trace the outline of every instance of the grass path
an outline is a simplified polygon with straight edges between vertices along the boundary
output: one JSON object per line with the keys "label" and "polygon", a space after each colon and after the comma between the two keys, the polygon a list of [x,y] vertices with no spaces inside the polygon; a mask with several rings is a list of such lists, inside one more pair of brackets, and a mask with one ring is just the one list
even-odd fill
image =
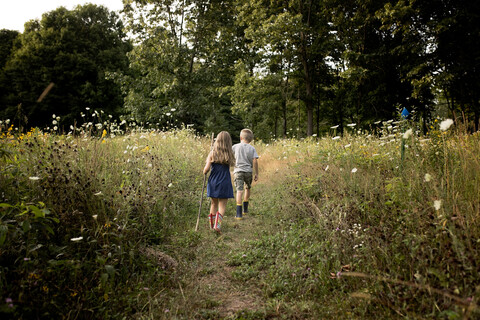
{"label": "grass path", "polygon": [[172,292],[167,318],[223,319],[238,319],[243,313],[250,319],[256,312],[260,315],[265,308],[264,296],[256,281],[236,279],[233,275],[235,268],[228,265],[228,257],[231,252],[236,252],[245,248],[250,241],[258,239],[264,234],[273,231],[269,227],[272,216],[268,209],[268,202],[271,198],[271,185],[274,172],[264,170],[258,183],[254,184],[250,208],[251,213],[247,214],[242,220],[235,220],[235,200],[229,200],[227,211],[222,224],[222,233],[218,234],[209,229],[206,216],[209,205],[209,199],[204,199],[204,205],[198,233],[200,242],[194,249],[191,260],[180,262],[180,276],[178,289]]}

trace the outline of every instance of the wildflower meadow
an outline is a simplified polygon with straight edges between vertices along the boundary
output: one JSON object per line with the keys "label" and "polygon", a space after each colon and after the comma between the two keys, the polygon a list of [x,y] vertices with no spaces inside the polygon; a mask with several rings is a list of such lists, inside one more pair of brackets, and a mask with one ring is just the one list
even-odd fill
{"label": "wildflower meadow", "polygon": [[252,188],[251,213],[242,221],[234,221],[234,202],[229,202],[222,235],[215,235],[206,227],[207,205],[202,208],[200,232],[194,232],[203,180],[202,170],[210,145],[210,137],[199,137],[190,128],[161,130],[129,120],[116,121],[100,113],[89,110],[91,119],[79,127],[61,128],[54,114],[51,128],[35,129],[22,133],[5,119],[0,125],[0,311],[4,317],[30,319],[34,318],[237,319],[398,319],[474,319],[480,316],[479,300],[480,184],[480,135],[466,133],[449,119],[433,120],[428,135],[422,135],[414,122],[386,120],[368,132],[358,129],[354,123],[340,137],[333,126],[327,136],[302,139],[283,139],[253,142],[259,155],[260,181]]}

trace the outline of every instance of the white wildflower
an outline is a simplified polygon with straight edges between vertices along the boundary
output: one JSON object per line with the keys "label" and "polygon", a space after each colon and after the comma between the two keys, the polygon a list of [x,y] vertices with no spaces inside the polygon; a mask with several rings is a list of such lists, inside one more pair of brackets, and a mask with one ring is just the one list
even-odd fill
{"label": "white wildflower", "polygon": [[169,188],[173,186],[173,183],[169,183],[168,185],[168,189]]}
{"label": "white wildflower", "polygon": [[441,131],[445,131],[449,129],[452,124],[454,123],[452,119],[447,119],[443,121],[440,124],[440,129]]}
{"label": "white wildflower", "polygon": [[424,177],[424,181],[427,182],[431,181],[432,180],[432,176],[428,173],[426,173]]}
{"label": "white wildflower", "polygon": [[357,168],[353,168],[351,171],[353,173],[355,173],[359,170]]}
{"label": "white wildflower", "polygon": [[411,129],[409,129],[404,133],[403,138],[403,139],[407,139],[411,137],[413,133],[413,130]]}
{"label": "white wildflower", "polygon": [[28,178],[31,180],[36,181],[40,179],[41,178],[37,176],[33,176]]}
{"label": "white wildflower", "polygon": [[440,209],[442,205],[442,200],[435,200],[434,203],[434,207],[436,211],[440,210]]}

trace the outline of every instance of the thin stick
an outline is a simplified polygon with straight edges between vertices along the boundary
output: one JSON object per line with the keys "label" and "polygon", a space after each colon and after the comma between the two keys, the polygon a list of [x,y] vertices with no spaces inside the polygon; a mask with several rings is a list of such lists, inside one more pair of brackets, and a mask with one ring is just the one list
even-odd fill
{"label": "thin stick", "polygon": [[37,102],[41,102],[46,96],[50,91],[53,88],[54,84],[52,81],[45,89],[42,93],[37,100]]}
{"label": "thin stick", "polygon": [[[199,208],[196,225],[195,230],[196,231],[198,231],[198,229],[200,218],[202,206],[203,198],[204,191],[206,183],[207,174],[204,174],[203,184],[202,189],[201,195]],[[214,133],[212,133],[211,146],[210,152],[213,148],[214,140]]]}

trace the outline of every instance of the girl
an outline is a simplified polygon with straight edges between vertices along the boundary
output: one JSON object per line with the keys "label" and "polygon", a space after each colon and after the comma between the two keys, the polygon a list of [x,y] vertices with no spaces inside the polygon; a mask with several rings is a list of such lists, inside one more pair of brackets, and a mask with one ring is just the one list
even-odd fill
{"label": "girl", "polygon": [[226,209],[227,202],[229,198],[234,198],[233,194],[233,190],[230,173],[230,166],[235,166],[235,160],[232,148],[232,141],[228,132],[223,131],[218,134],[212,150],[207,157],[205,166],[203,172],[206,175],[211,168],[211,173],[208,180],[207,189],[207,197],[211,197],[211,204],[209,218],[211,228],[218,232],[220,231],[221,225]]}

